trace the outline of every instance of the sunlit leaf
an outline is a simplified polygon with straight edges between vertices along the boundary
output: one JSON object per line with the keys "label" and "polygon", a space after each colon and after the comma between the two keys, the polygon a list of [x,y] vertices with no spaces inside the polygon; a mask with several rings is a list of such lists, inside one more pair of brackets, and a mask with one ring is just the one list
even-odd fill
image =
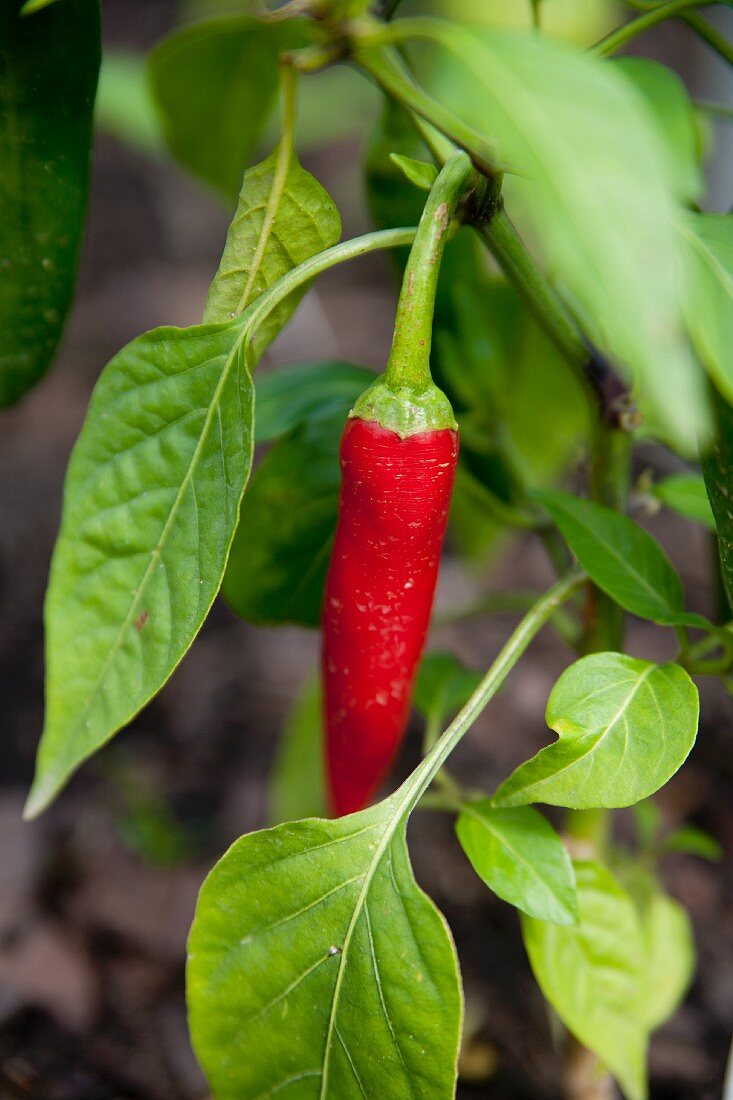
{"label": "sunlit leaf", "polygon": [[705,629],[709,624],[702,616],[684,611],[684,595],[680,578],[659,544],[642,528],[632,520],[607,507],[557,491],[544,490],[535,495],[555,522],[578,560],[594,582],[626,610],[641,617],[663,624],[687,624]]}
{"label": "sunlit leaf", "polygon": [[587,1047],[594,1052],[618,1080],[628,1100],[646,1100],[646,1060],[647,1032],[643,1002],[645,945],[640,922],[633,901],[606,868],[594,862],[575,862],[580,922],[576,925],[559,925],[522,915],[523,937],[533,971],[543,993],[569,1030]]}
{"label": "sunlit leaf", "polygon": [[546,819],[537,811],[529,807],[497,809],[487,800],[465,804],[456,822],[456,831],[461,844],[478,875],[500,897],[537,919],[572,925],[577,919],[578,913],[574,872],[570,858],[560,839]]}
{"label": "sunlit leaf", "polygon": [[674,663],[660,666],[617,653],[598,653],[579,659],[560,676],[548,699],[546,720],[559,739],[523,764],[500,786],[492,801],[497,806],[517,806],[536,801],[575,808],[630,806],[658,790],[681,766],[695,742],[699,712],[698,691],[685,671]]}
{"label": "sunlit leaf", "polygon": [[312,819],[245,836],[217,864],[202,888],[189,943],[188,980],[189,1017],[194,1048],[207,1075],[215,1100],[238,1100],[281,1093],[316,1100],[364,1100],[364,1096],[446,1100],[453,1098],[461,1012],[457,965],[452,941],[442,916],[415,883],[406,849],[404,824],[399,815],[399,794],[369,810],[330,822]]}

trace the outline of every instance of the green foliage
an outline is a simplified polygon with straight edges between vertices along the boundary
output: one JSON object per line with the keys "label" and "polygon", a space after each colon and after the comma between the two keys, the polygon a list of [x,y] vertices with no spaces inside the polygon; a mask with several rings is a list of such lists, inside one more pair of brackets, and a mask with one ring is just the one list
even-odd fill
{"label": "green foliage", "polygon": [[652,491],[655,497],[670,509],[710,530],[715,530],[715,522],[702,475],[680,473],[666,477],[655,484]]}
{"label": "green foliage", "polygon": [[606,868],[596,862],[575,862],[579,911],[578,925],[561,925],[522,916],[522,929],[525,945],[533,971],[543,993],[570,1031],[599,1058],[618,1080],[628,1100],[646,1100],[645,1056],[647,1041],[647,1027],[645,1019],[643,971],[645,944],[640,921],[631,898]]}
{"label": "green foliage", "polygon": [[56,6],[24,10],[29,18],[20,18],[20,0],[0,0],[0,267],[0,406],[10,405],[32,387],[51,365],[71,303],[86,213],[93,106],[100,60],[99,4],[94,0],[68,0]]}
{"label": "green foliage", "polygon": [[150,77],[152,90],[160,111],[164,135],[172,153],[183,166],[230,198],[238,193],[244,168],[261,135],[274,104],[278,80],[278,50],[301,44],[305,40],[299,24],[266,24],[244,14],[208,20],[178,30],[160,43],[150,56]]}
{"label": "green foliage", "polygon": [[192,1042],[217,1100],[232,1100],[288,1091],[303,1097],[363,1100],[363,1096],[449,1100],[453,1095],[461,1015],[461,999],[454,948],[442,916],[416,884],[409,864],[399,794],[370,810],[330,822],[319,820],[301,821],[241,838],[218,864],[202,888],[189,943],[188,994]]}
{"label": "green foliage", "polygon": [[733,401],[733,366],[731,360],[731,349],[733,338],[733,216],[727,215],[689,213],[683,223],[686,252],[685,313],[690,333],[698,355],[726,400]]}
{"label": "green foliage", "polygon": [[536,494],[538,500],[554,520],[579,562],[596,584],[626,610],[643,618],[667,625],[685,624],[707,628],[708,622],[701,616],[684,611],[684,595],[680,579],[663,550],[650,535],[630,519],[607,507],[560,492],[546,490]]}
{"label": "green foliage", "polygon": [[697,690],[685,671],[674,664],[660,666],[617,653],[598,653],[579,659],[560,676],[547,703],[546,721],[560,738],[521,766],[499,788],[492,801],[497,806],[516,806],[536,801],[575,808],[630,806],[658,790],[681,766],[695,742],[699,708]]}
{"label": "green foliage", "polygon": [[[237,209],[228,231],[226,243],[219,267],[208,293],[204,315],[204,321],[225,321],[237,315],[284,274],[311,256],[336,243],[342,233],[339,213],[327,192],[314,177],[300,166],[292,144],[292,135],[286,134],[275,151],[262,162],[246,171],[242,183]],[[288,321],[304,292],[304,288],[278,305],[267,319],[257,338],[258,346],[264,347]]]}
{"label": "green foliage", "polygon": [[657,887],[652,889],[641,908],[642,933],[644,938],[645,992],[642,1003],[643,1020],[650,1031],[661,1025],[676,1011],[692,980],[695,966],[695,948],[691,922],[684,908]]}
{"label": "green foliage", "polygon": [[693,825],[683,825],[674,830],[664,838],[663,847],[665,851],[691,854],[711,862],[716,862],[722,859],[724,853],[721,845],[718,841],[703,830]]}
{"label": "green foliage", "polygon": [[414,705],[427,719],[440,724],[461,709],[480,682],[483,674],[466,668],[452,654],[441,651],[431,651],[425,655],[419,670],[415,687]]}
{"label": "green foliage", "polygon": [[329,417],[343,411],[347,412],[356,399],[374,380],[374,372],[366,368],[339,361],[319,360],[311,362],[298,363],[268,371],[258,377],[256,387],[257,412],[256,429],[256,440],[258,444],[272,441],[311,418]]}
{"label": "green foliage", "polygon": [[541,813],[529,807],[497,809],[487,800],[465,804],[456,822],[456,831],[460,842],[478,875],[501,898],[537,919],[562,924],[573,924],[579,919],[573,867],[569,856],[560,839]]}
{"label": "green foliage", "polygon": [[95,108],[95,126],[112,136],[147,154],[156,155],[162,152],[164,143],[160,119],[148,80],[145,59],[140,55],[130,52],[106,49],[103,57]]}
{"label": "green foliage", "polygon": [[440,99],[493,143],[496,159],[515,173],[504,182],[509,208],[525,221],[590,339],[633,373],[643,407],[671,438],[691,452],[708,426],[704,388],[689,356],[679,318],[677,271],[679,251],[679,217],[669,170],[668,149],[640,95],[616,66],[574,51],[544,37],[473,31],[453,24],[433,22],[429,34],[451,52],[441,59],[435,86]]}
{"label": "green foliage", "polygon": [[270,798],[272,824],[276,824],[308,817],[324,817],[326,812],[323,759],[320,677],[314,675],[307,678],[300,691],[283,730],[273,773]]}
{"label": "green foliage", "polygon": [[159,690],[192,642],[218,590],[252,458],[253,393],[249,369],[236,324],[184,328],[162,328],[139,337],[112,359],[98,382],[67,473],[61,531],[54,552],[46,606],[47,658],[46,720],[27,812],[43,810],[77,766],[101,746]]}
{"label": "green foliage", "polygon": [[318,626],[326,575],[337,518],[340,471],[338,459],[339,443],[349,408],[348,404],[334,415],[302,423],[274,444],[258,468],[245,498],[242,520],[237,530],[223,584],[223,594],[236,613],[253,623],[266,624],[290,622],[308,626]]}
{"label": "green foliage", "polygon": [[257,385],[258,429],[268,437],[282,434],[258,467],[244,501],[244,519],[237,530],[223,584],[223,593],[235,612],[255,623],[293,622],[308,626],[318,626],[328,563],[337,516],[340,475],[338,456],[340,439],[351,405],[374,377],[369,370],[340,363],[311,363],[266,373]]}
{"label": "green foliage", "polygon": [[408,181],[421,190],[429,191],[437,176],[437,170],[433,164],[392,152],[390,158],[402,172]]}
{"label": "green foliage", "polygon": [[703,473],[718,535],[722,575],[729,604],[733,609],[733,504],[731,500],[731,487],[733,483],[733,407],[719,395],[715,398],[716,426],[714,445],[702,458]]}

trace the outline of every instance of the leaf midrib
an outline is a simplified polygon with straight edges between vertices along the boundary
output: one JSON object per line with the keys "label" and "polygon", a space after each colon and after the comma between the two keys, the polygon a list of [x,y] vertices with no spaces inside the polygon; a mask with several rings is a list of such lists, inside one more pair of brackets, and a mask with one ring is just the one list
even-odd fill
{"label": "leaf midrib", "polygon": [[[532,790],[554,782],[557,778],[578,765],[582,761],[586,761],[597,749],[603,742],[611,730],[625,713],[643,684],[657,668],[653,665],[643,671],[633,689],[599,735],[594,735],[592,730],[580,737],[565,741],[570,744],[576,743],[586,737],[595,736],[595,741],[587,751],[548,776],[538,779],[524,787],[519,788],[517,793],[525,794]],[[557,741],[547,747],[548,751],[554,749],[563,740],[560,736]]]}
{"label": "leaf midrib", "polygon": [[563,911],[572,917],[576,918],[576,913],[569,908],[560,898],[553,888],[546,882],[532,864],[511,844],[505,838],[501,833],[491,826],[490,822],[468,804],[463,807],[461,812],[470,818],[474,819],[483,827],[515,858],[518,863],[527,868],[543,888],[545,892],[550,894]]}
{"label": "leaf midrib", "polygon": [[[87,701],[79,712],[77,720],[72,729],[74,735],[78,733],[120,647],[139,605],[140,599],[146,589],[155,566],[160,558],[169,534],[177,517],[185,494],[192,481],[215,416],[217,412],[222,391],[229,378],[232,366],[249,331],[246,322],[235,338],[208,407],[200,435],[193,452],[185,475],[177,492],[157,544],[150,553],[150,561],[133,595],[129,610],[119,629],[95,682],[89,690]],[[136,706],[132,713],[137,713],[141,706]]]}

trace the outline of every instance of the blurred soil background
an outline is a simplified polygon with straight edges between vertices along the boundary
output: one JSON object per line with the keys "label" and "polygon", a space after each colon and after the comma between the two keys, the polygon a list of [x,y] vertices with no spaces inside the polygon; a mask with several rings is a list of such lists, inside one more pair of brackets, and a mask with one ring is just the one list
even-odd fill
{"label": "blurred soil background", "polygon": [[[198,888],[207,870],[237,836],[268,822],[268,784],[280,729],[297,690],[318,659],[316,634],[296,628],[262,630],[243,624],[219,601],[192,650],[163,692],[116,742],[83,769],[53,809],[38,822],[23,824],[20,815],[43,719],[42,600],[59,515],[64,469],[95,380],[105,362],[130,338],[159,323],[197,323],[226,233],[227,211],[165,159],[150,157],[100,132],[95,155],[90,224],[76,308],[54,371],[20,406],[3,414],[0,442],[0,687],[3,703],[0,779],[0,1100],[204,1100],[207,1088],[186,1040],[183,953]],[[665,857],[664,882],[692,914],[699,953],[699,972],[683,1007],[651,1043],[652,1097],[656,1100],[718,1100],[733,1021],[733,699],[704,685],[703,723],[691,761],[658,799],[668,824],[691,820],[718,838],[729,855],[717,866],[685,854]],[[445,913],[456,938],[464,976],[471,1040],[463,1056],[460,1097],[550,1100],[557,1097],[558,1063],[552,1027],[523,952],[516,914],[484,887],[461,854],[447,817],[423,812],[411,826],[411,849],[418,878]],[[394,296],[392,272],[383,258],[369,258],[321,279],[267,358],[268,364],[335,356],[377,368],[387,358]],[[549,738],[542,716],[548,692],[571,654],[546,630],[455,756],[455,773],[488,791]],[[352,133],[302,158],[338,199],[348,236],[368,227],[357,155],[372,122],[370,97]],[[464,607],[488,587],[541,587],[551,578],[541,553],[529,539],[521,539],[489,575],[467,575],[449,555],[442,576],[439,607]],[[178,21],[182,8],[170,0],[103,0],[106,45],[143,52]],[[701,531],[666,514],[648,520],[681,571],[693,608],[706,612],[710,546]],[[435,630],[430,645],[451,649],[471,668],[485,669],[512,627],[513,617],[493,616]],[[669,27],[659,37],[667,58],[677,58],[700,94],[710,94],[722,78],[709,56],[679,28]],[[631,651],[646,657],[673,656],[670,632],[631,623]],[[416,720],[398,768],[404,774],[418,757],[420,728]],[[617,814],[619,835],[632,836],[630,817]],[[651,449],[639,458],[639,471],[660,461]]]}

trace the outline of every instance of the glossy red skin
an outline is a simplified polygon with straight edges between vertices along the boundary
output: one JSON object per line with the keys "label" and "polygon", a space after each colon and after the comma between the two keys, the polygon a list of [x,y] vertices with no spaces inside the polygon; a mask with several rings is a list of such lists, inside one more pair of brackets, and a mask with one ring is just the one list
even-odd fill
{"label": "glossy red skin", "polygon": [[362,809],[382,782],[404,734],[410,708],[414,678],[428,628],[458,456],[458,432],[448,429],[419,432],[404,439],[373,421],[350,419],[345,428],[340,450],[342,481],[338,524],[326,588],[323,616],[323,671],[327,777],[332,811],[339,816]]}

